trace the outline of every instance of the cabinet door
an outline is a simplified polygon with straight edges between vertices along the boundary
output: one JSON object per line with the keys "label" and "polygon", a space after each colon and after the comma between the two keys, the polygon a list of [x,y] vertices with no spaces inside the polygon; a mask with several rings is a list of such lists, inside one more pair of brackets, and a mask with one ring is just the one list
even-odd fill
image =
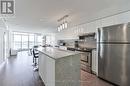
{"label": "cabinet door", "polygon": [[120,24],[130,22],[130,11],[116,15],[115,16],[116,19],[115,24]]}
{"label": "cabinet door", "polygon": [[87,23],[87,33],[96,32],[96,22],[90,22],[92,23]]}
{"label": "cabinet door", "polygon": [[55,86],[55,60],[45,55],[46,61],[46,78],[47,82],[46,86]]}
{"label": "cabinet door", "polygon": [[112,17],[108,17],[101,19],[101,27],[112,26],[110,25],[115,25],[116,18],[114,17],[116,16],[110,16]]}
{"label": "cabinet door", "polygon": [[92,52],[92,71],[96,74],[98,74],[98,63],[97,52],[98,51],[94,50]]}
{"label": "cabinet door", "polygon": [[39,52],[39,61],[38,59],[39,63],[39,74],[45,84],[46,84],[46,69],[45,71],[46,65],[46,60],[41,52],[40,54]]}
{"label": "cabinet door", "polygon": [[46,86],[55,86],[55,60],[40,52],[39,55],[39,74],[41,77],[43,81]]}

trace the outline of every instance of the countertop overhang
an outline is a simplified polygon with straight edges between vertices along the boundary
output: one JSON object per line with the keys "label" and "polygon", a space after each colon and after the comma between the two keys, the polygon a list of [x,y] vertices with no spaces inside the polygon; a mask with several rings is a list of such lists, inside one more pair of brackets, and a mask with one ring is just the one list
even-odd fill
{"label": "countertop overhang", "polygon": [[79,51],[75,52],[73,51],[63,50],[58,48],[50,47],[38,47],[37,50],[42,53],[48,56],[53,59],[55,59],[55,60],[60,58],[69,56],[83,53],[84,52],[77,52]]}

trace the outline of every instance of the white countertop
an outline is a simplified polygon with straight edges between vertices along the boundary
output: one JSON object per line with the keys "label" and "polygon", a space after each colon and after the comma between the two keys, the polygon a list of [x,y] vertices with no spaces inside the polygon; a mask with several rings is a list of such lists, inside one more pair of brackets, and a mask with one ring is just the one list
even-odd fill
{"label": "white countertop", "polygon": [[77,52],[65,50],[62,50],[58,48],[48,47],[39,47],[37,50],[43,53],[44,54],[45,54],[50,57],[54,59],[56,59],[69,56],[79,54],[82,52]]}

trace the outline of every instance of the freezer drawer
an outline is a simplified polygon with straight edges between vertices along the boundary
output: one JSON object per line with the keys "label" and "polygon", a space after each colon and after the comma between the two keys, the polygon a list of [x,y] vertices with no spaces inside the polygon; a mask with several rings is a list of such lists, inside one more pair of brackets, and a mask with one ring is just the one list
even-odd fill
{"label": "freezer drawer", "polygon": [[98,53],[98,75],[99,77],[109,81],[118,85],[125,86],[130,86],[130,80],[129,82],[130,78],[130,44],[101,44],[97,46],[99,47],[98,50],[99,48]]}

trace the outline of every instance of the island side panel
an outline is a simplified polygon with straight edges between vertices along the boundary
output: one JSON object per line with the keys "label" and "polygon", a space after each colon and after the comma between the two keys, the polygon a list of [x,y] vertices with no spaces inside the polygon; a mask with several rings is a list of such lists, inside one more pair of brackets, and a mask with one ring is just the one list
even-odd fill
{"label": "island side panel", "polygon": [[45,85],[46,86],[55,86],[55,60],[49,57],[43,53],[39,53],[39,74],[41,77]]}
{"label": "island side panel", "polygon": [[56,59],[55,73],[55,77],[56,83],[55,82],[56,85],[54,86],[80,86],[80,59],[81,55],[80,54],[76,54],[76,55],[69,56],[60,58],[61,59]]}

